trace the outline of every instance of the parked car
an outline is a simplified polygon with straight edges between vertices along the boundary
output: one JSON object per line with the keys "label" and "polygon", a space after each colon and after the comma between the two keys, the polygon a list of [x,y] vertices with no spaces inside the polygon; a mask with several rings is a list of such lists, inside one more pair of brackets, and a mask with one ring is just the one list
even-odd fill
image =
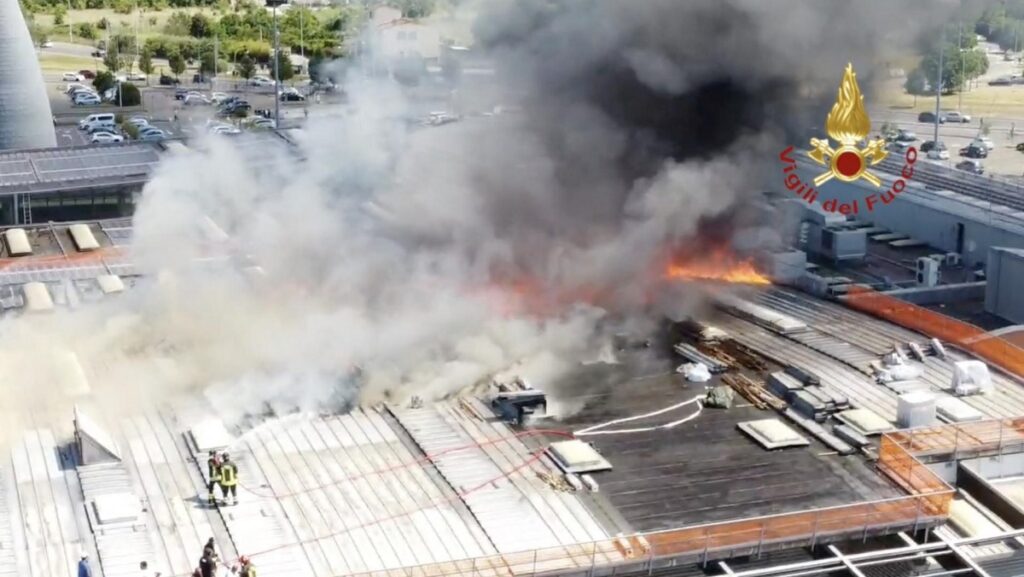
{"label": "parked car", "polygon": [[251,86],[263,87],[264,86],[272,86],[275,84],[274,81],[264,76],[255,76],[248,81]]}
{"label": "parked car", "polygon": [[255,130],[265,130],[277,128],[273,120],[261,117],[254,117],[248,124],[248,128]]}
{"label": "parked car", "polygon": [[127,124],[134,126],[140,130],[150,126],[149,122],[146,118],[136,117],[123,121]]}
{"label": "parked car", "polygon": [[187,95],[189,94],[189,90],[182,88],[176,88],[174,95],[175,100],[184,100]]}
{"label": "parked car", "polygon": [[992,80],[988,82],[988,85],[993,86],[1008,86],[1012,84],[1011,79],[1006,77],[1001,77]]}
{"label": "parked car", "polygon": [[67,82],[81,82],[85,80],[85,78],[79,74],[74,72],[66,72],[62,74],[62,81]]}
{"label": "parked car", "polygon": [[96,73],[91,70],[81,70],[77,73],[81,76],[86,79],[91,80],[96,78]]}
{"label": "parked car", "polygon": [[73,102],[74,106],[93,106],[101,104],[100,98],[96,95],[91,93],[79,93],[75,98]]}
{"label": "parked car", "polygon": [[[921,112],[918,117],[918,122],[927,123],[934,123],[936,119],[935,113],[929,112]],[[939,122],[942,123],[946,122],[944,116],[939,116]]]}
{"label": "parked car", "polygon": [[937,143],[934,141],[929,140],[923,142],[920,147],[921,152],[927,153],[936,148],[940,150],[947,150],[947,146],[944,142],[940,141]]}
{"label": "parked car", "polygon": [[204,96],[200,94],[193,93],[189,93],[184,97],[183,104],[186,106],[203,106],[210,105],[211,101]]}
{"label": "parked car", "polygon": [[890,143],[886,148],[890,151],[900,153],[905,153],[913,144],[906,142],[895,141]]}
{"label": "parked car", "polygon": [[107,131],[99,131],[92,134],[90,142],[94,144],[100,144],[119,143],[124,141],[124,137]]}
{"label": "parked car", "polygon": [[959,170],[968,172],[979,175],[984,173],[984,169],[982,164],[979,160],[973,159],[967,159],[956,164],[955,168]]}
{"label": "parked car", "polygon": [[988,150],[983,146],[979,146],[972,144],[959,150],[959,155],[971,159],[977,159],[986,158],[988,154]]}
{"label": "parked car", "polygon": [[77,90],[85,90],[94,92],[93,88],[84,84],[78,83],[70,83],[66,85],[64,90],[65,94],[70,95]]}
{"label": "parked car", "polygon": [[1018,143],[1015,148],[1019,152],[1024,152],[1024,143]]}
{"label": "parked car", "polygon": [[106,55],[106,50],[104,49],[97,49],[91,53],[91,56],[95,58],[104,58]]}
{"label": "parked car", "polygon": [[977,136],[971,143],[971,145],[979,146],[984,148],[988,151],[992,151],[995,147],[994,143],[989,137],[985,136]]}
{"label": "parked car", "polygon": [[159,79],[159,84],[162,86],[172,86],[180,84],[179,80],[173,77],[165,75],[161,75]]}
{"label": "parked car", "polygon": [[288,91],[280,93],[280,100],[284,102],[302,102],[306,100],[306,98],[297,92],[286,92]]}
{"label": "parked car", "polygon": [[[894,140],[901,142],[912,142],[917,140],[919,138],[911,131],[900,129]],[[449,116],[443,112],[434,112],[428,118],[432,120],[435,116],[440,117]],[[431,124],[438,124],[435,122],[428,122]]]}
{"label": "parked car", "polygon": [[140,72],[135,72],[128,75],[127,79],[130,81],[139,81],[143,82],[147,80],[147,75]]}
{"label": "parked car", "polygon": [[944,113],[944,121],[949,122],[964,123],[968,123],[971,121],[971,117],[958,111],[949,111]]}
{"label": "parked car", "polygon": [[49,48],[53,47],[53,42],[48,40],[45,41],[40,44],[41,49],[42,48]]}
{"label": "parked car", "polygon": [[152,132],[147,132],[143,134],[140,134],[138,140],[141,141],[161,141],[166,139],[169,135],[162,131],[157,130]]}
{"label": "parked car", "polygon": [[91,114],[80,120],[77,127],[82,130],[86,130],[92,125],[100,123],[106,123],[112,125],[115,123],[115,116],[113,113],[105,112],[100,112]]}
{"label": "parked car", "polygon": [[228,95],[222,92],[213,92],[210,97],[210,99],[213,103],[220,104],[228,99],[229,97]]}
{"label": "parked car", "polygon": [[933,148],[927,152],[927,158],[934,160],[948,160],[950,157],[949,151],[944,148]]}
{"label": "parked car", "polygon": [[169,132],[150,126],[149,127],[141,128],[138,132],[138,140],[146,140],[163,139],[170,136]]}
{"label": "parked car", "polygon": [[203,84],[207,83],[211,81],[211,79],[201,74],[194,74],[192,80],[193,84]]}

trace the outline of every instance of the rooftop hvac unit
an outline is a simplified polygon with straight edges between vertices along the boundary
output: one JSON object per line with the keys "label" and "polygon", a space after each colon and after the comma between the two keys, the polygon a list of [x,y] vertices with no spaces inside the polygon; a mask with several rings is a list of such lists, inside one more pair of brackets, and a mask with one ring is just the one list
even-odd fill
{"label": "rooftop hvac unit", "polygon": [[899,425],[903,428],[915,428],[934,424],[936,417],[936,400],[932,394],[925,392],[909,392],[899,396],[897,412]]}
{"label": "rooftop hvac unit", "polygon": [[928,257],[920,257],[917,259],[916,276],[916,281],[919,286],[933,287],[939,284],[939,264],[935,259]]}
{"label": "rooftop hvac unit", "polygon": [[960,254],[955,252],[951,252],[945,254],[945,265],[948,267],[956,267],[962,265],[962,258]]}

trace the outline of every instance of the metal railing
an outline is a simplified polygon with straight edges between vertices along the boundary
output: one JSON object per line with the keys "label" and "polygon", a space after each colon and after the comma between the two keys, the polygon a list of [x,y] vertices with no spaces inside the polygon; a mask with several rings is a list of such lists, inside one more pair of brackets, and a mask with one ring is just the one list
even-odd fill
{"label": "metal railing", "polygon": [[992,336],[979,327],[952,318],[908,302],[868,289],[858,289],[849,291],[845,301],[849,307],[866,312],[901,326],[948,342],[996,365],[1019,378],[1024,378],[1024,350],[1009,341],[997,336]]}
{"label": "metal railing", "polygon": [[1024,416],[1015,418],[995,419],[964,423],[923,427],[885,434],[883,438],[883,450],[887,446],[897,446],[916,460],[923,458],[934,459],[945,457],[955,458],[993,452],[999,453],[1024,451]]}
{"label": "metal railing", "polygon": [[942,491],[846,505],[647,533],[614,539],[515,553],[507,553],[404,568],[353,574],[359,577],[423,577],[570,574],[593,575],[596,570],[621,573],[649,570],[672,559],[698,562],[740,554],[755,554],[781,544],[810,546],[840,538],[909,529],[936,523],[945,518],[953,491],[947,488]]}

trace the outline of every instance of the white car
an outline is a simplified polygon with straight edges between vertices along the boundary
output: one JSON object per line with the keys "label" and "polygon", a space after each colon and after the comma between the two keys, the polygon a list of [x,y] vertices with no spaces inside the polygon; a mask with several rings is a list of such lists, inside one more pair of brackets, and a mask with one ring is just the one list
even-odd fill
{"label": "white car", "polygon": [[127,79],[130,81],[143,81],[143,82],[147,80],[147,76],[140,72],[136,72],[128,75]]}
{"label": "white car", "polygon": [[80,82],[84,81],[84,77],[79,74],[72,72],[66,72],[62,74],[62,81],[67,82]]}
{"label": "white car", "polygon": [[210,128],[210,133],[213,134],[235,135],[241,133],[241,130],[233,126],[227,125],[215,125]]}
{"label": "white car", "polygon": [[985,136],[977,136],[970,144],[980,148],[983,147],[990,151],[994,149],[994,143],[989,137]]}
{"label": "white car", "polygon": [[200,94],[196,94],[190,93],[185,98],[182,103],[186,106],[203,106],[211,104],[207,98]]}
{"label": "white car", "polygon": [[210,99],[213,103],[219,104],[228,98],[228,95],[222,92],[212,92]]}
{"label": "white car", "polygon": [[254,129],[272,129],[276,128],[275,122],[271,119],[263,118],[259,117],[253,119],[249,124],[250,127]]}
{"label": "white car", "polygon": [[950,156],[948,149],[943,148],[943,149],[934,148],[929,150],[927,154],[927,159],[938,160],[948,160]]}
{"label": "white car", "polygon": [[274,81],[264,76],[256,76],[249,80],[250,85],[255,86],[270,86],[274,85]]}
{"label": "white car", "polygon": [[148,120],[144,118],[137,117],[126,120],[125,123],[134,126],[140,130],[150,126]]}
{"label": "white car", "polygon": [[65,86],[64,91],[65,94],[69,95],[78,90],[83,90],[87,91],[94,92],[93,88],[87,85],[79,83],[70,83]]}
{"label": "white car", "polygon": [[123,74],[119,74],[115,76],[115,78],[116,82],[123,83],[128,81],[128,77]]}
{"label": "white car", "polygon": [[53,42],[48,40],[46,41],[45,41],[41,44],[41,48],[49,48],[53,47]]}
{"label": "white car", "polygon": [[100,98],[96,95],[91,93],[80,93],[75,96],[73,103],[77,106],[82,106],[99,105],[101,102]]}
{"label": "white car", "polygon": [[102,131],[104,132],[97,132],[92,134],[90,141],[94,144],[98,144],[119,143],[124,141],[124,138],[120,135],[114,134],[110,132]]}
{"label": "white car", "polygon": [[949,111],[944,113],[945,121],[950,122],[968,123],[971,121],[971,117],[958,111]]}

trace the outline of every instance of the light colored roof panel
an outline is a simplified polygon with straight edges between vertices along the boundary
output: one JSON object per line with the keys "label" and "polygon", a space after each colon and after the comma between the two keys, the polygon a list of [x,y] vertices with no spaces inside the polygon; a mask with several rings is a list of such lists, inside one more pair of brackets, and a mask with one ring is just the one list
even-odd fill
{"label": "light colored roof panel", "polygon": [[32,254],[33,251],[25,230],[21,228],[13,228],[4,232],[4,237],[8,248],[8,252],[13,256],[20,256]]}
{"label": "light colored roof panel", "polygon": [[76,246],[79,251],[88,251],[98,249],[100,245],[93,234],[89,225],[80,223],[69,226],[68,230]]}
{"label": "light colored roof panel", "polygon": [[125,289],[125,285],[119,276],[115,275],[101,275],[96,278],[96,280],[103,293],[107,294],[123,292]]}
{"label": "light colored roof panel", "polygon": [[54,307],[54,303],[48,289],[44,283],[35,281],[24,284],[23,289],[26,302],[26,310],[33,312],[51,311]]}

